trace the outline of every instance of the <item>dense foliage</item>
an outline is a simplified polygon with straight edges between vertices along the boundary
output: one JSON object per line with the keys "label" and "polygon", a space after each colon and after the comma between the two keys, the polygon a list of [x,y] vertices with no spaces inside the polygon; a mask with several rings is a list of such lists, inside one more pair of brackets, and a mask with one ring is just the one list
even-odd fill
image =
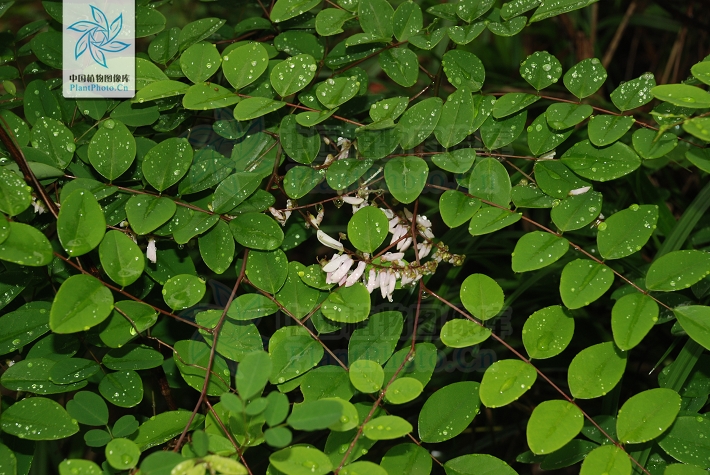
{"label": "dense foliage", "polygon": [[[556,470],[587,475],[703,475],[710,466],[710,420],[703,415],[710,392],[710,265],[710,218],[710,151],[710,59],[685,65],[688,28],[697,28],[692,5],[657,24],[677,35],[663,74],[615,66],[612,58],[636,5],[601,16],[595,0],[462,0],[449,2],[381,0],[286,0],[246,2],[237,13],[232,2],[186,3],[200,14],[211,8],[225,15],[184,19],[164,0],[137,2],[137,94],[132,100],[68,99],[61,96],[61,2],[42,2],[43,13],[0,0],[0,14],[14,25],[0,34],[0,155],[0,342],[1,366],[0,474],[205,474],[512,474]],[[593,34],[607,21],[605,58],[595,58]],[[582,45],[573,56],[558,36],[565,27]]]}

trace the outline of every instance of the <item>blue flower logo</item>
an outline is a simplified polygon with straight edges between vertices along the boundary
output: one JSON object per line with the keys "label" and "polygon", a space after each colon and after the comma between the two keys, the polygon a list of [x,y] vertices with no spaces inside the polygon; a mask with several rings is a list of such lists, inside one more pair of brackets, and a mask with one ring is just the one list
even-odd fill
{"label": "blue flower logo", "polygon": [[121,31],[123,26],[122,13],[110,25],[106,16],[99,8],[92,5],[90,5],[94,22],[88,21],[78,21],[69,26],[68,29],[77,32],[84,33],[77,42],[75,48],[75,60],[81,56],[88,50],[95,62],[103,67],[108,68],[104,52],[114,53],[122,51],[131,45],[115,39]]}

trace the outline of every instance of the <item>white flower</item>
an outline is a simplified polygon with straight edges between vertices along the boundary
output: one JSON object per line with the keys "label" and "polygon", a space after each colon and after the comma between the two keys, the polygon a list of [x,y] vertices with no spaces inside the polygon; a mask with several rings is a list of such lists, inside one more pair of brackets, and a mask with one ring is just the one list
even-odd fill
{"label": "white flower", "polygon": [[393,211],[389,209],[383,208],[378,208],[384,213],[388,220],[392,220],[395,216]]}
{"label": "white flower", "polygon": [[269,211],[276,220],[283,226],[285,226],[287,218],[283,212],[274,208],[275,207],[269,207]]}
{"label": "white flower", "polygon": [[417,247],[419,259],[422,259],[428,256],[431,251],[432,247],[432,244],[425,242],[417,244]]}
{"label": "white flower", "polygon": [[360,261],[355,269],[346,280],[345,285],[347,287],[354,285],[362,276],[366,267],[366,261]]}
{"label": "white flower", "polygon": [[586,186],[577,189],[571,190],[569,193],[570,196],[575,196],[583,194],[587,192],[591,189],[591,186]]}
{"label": "white flower", "polygon": [[389,284],[389,272],[386,270],[379,272],[379,285],[381,292],[381,294],[382,298],[388,297],[387,296],[387,291]]}
{"label": "white flower", "polygon": [[388,252],[381,256],[381,260],[387,262],[394,262],[404,258],[404,253],[402,252],[394,253]]}
{"label": "white flower", "polygon": [[542,155],[537,159],[539,160],[553,160],[556,154],[556,150],[552,150],[552,151],[546,153]]}
{"label": "white flower", "polygon": [[413,241],[411,237],[407,237],[407,238],[399,242],[398,242],[396,247],[399,252],[400,250],[400,253],[404,253],[407,249],[408,250],[411,245]]}
{"label": "white flower", "polygon": [[344,246],[338,241],[331,237],[323,231],[317,230],[317,236],[318,240],[324,245],[333,249],[340,251],[344,251]]}
{"label": "white flower", "polygon": [[335,254],[329,262],[323,266],[323,271],[327,273],[333,272],[338,269],[344,260],[347,255],[339,254]]}
{"label": "white flower", "polygon": [[47,212],[47,210],[42,202],[37,200],[35,197],[32,197],[32,205],[35,213],[40,215],[46,212]]}
{"label": "white flower", "polygon": [[315,229],[319,229],[319,227],[323,219],[324,215],[324,207],[321,206],[319,210],[318,211],[317,216],[315,217],[310,213],[308,213],[306,228],[309,224],[313,226]]}
{"label": "white flower", "polygon": [[342,199],[345,203],[352,205],[358,205],[362,204],[365,200],[363,198],[355,196],[343,196]]}
{"label": "white flower", "polygon": [[372,293],[378,286],[379,282],[377,274],[373,268],[369,272],[366,287],[369,293]]}
{"label": "white flower", "polygon": [[157,252],[155,240],[154,238],[150,238],[148,241],[148,245],[146,251],[146,256],[149,261],[154,264],[157,262]]}
{"label": "white flower", "polygon": [[430,228],[432,227],[432,223],[431,222],[426,216],[422,215],[418,215],[416,219],[417,223],[418,224],[426,228]]}
{"label": "white flower", "polygon": [[344,258],[341,262],[340,266],[334,271],[328,274],[326,280],[327,284],[335,283],[339,283],[342,279],[346,277],[351,267],[354,262],[354,260],[347,255],[344,255]]}

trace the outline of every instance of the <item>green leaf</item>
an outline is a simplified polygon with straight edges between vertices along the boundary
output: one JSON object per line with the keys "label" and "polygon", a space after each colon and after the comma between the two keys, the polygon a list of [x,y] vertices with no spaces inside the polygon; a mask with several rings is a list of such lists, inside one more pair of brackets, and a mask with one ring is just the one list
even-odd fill
{"label": "green leaf", "polygon": [[118,105],[111,113],[110,116],[116,123],[121,123],[129,126],[136,127],[148,125],[152,125],[154,123],[161,117],[157,106],[145,106],[135,104],[128,100]]}
{"label": "green leaf", "polygon": [[152,35],[160,32],[164,29],[166,22],[166,18],[159,12],[153,8],[149,8],[141,5],[136,6],[136,26],[135,37],[140,38]]}
{"label": "green leaf", "polygon": [[[586,59],[578,63],[565,73],[563,80],[565,85],[569,91],[580,99],[594,94],[603,84],[607,77],[607,73],[598,58]],[[531,21],[534,21],[535,15]],[[559,0],[562,1],[570,1],[568,0]]]}
{"label": "green leaf", "polygon": [[625,402],[619,411],[616,427],[620,443],[641,443],[657,438],[674,422],[681,407],[681,398],[678,393],[670,389],[660,388],[655,388],[634,395]]}
{"label": "green leaf", "polygon": [[488,206],[482,208],[474,214],[469,224],[469,233],[474,236],[491,233],[515,223],[521,219],[523,213],[517,213],[504,209]]}
{"label": "green leaf", "polygon": [[388,386],[385,398],[390,404],[403,404],[411,401],[417,398],[423,391],[423,386],[421,382],[416,379],[408,377],[404,377],[395,380],[393,383]]}
{"label": "green leaf", "polygon": [[160,80],[149,83],[138,91],[132,100],[135,103],[143,103],[148,101],[152,101],[185,94],[189,88],[189,85],[179,81],[169,80]]}
{"label": "green leaf", "polygon": [[548,123],[545,114],[541,114],[527,127],[528,137],[528,145],[531,151],[534,155],[539,156],[554,149],[566,140],[574,132],[574,128],[559,131],[552,128]]}
{"label": "green leaf", "polygon": [[212,83],[207,83],[203,84],[196,84],[190,87],[184,95],[182,103],[184,108],[190,110],[202,110],[217,109],[234,105],[240,101],[240,97],[227,89]]}
{"label": "green leaf", "polygon": [[71,161],[76,147],[73,133],[59,121],[48,117],[42,117],[37,120],[31,132],[31,139],[32,147],[46,153],[50,158],[52,163],[58,168],[64,169]]}
{"label": "green leaf", "polygon": [[184,51],[192,45],[207,38],[221,28],[225,24],[225,20],[217,18],[204,18],[199,20],[189,23],[180,31],[179,38],[179,45],[180,51]]}
{"label": "green leaf", "polygon": [[143,254],[139,247],[123,232],[112,230],[105,235],[99,247],[99,255],[102,267],[104,271],[112,280],[122,287],[129,285],[136,281],[142,275],[144,268],[144,259]]}
{"label": "green leaf", "polygon": [[635,122],[635,119],[631,116],[603,115],[592,116],[588,124],[588,133],[591,143],[599,147],[609,145],[622,138]]}
{"label": "green leaf", "polygon": [[244,247],[255,249],[268,251],[277,249],[283,241],[284,237],[282,229],[274,219],[261,213],[245,213],[238,216],[229,223],[229,227],[235,240]]}
{"label": "green leaf", "polygon": [[88,329],[100,323],[108,317],[113,308],[113,298],[110,290],[95,278],[88,275],[79,274],[70,277],[64,281],[56,294],[51,308],[49,324],[54,333],[74,333]]}
{"label": "green leaf", "polygon": [[443,101],[439,98],[434,97],[423,100],[412,107],[405,112],[397,125],[396,130],[400,138],[400,144],[404,150],[409,150],[421,144],[434,130],[441,114]]}
{"label": "green leaf", "polygon": [[710,274],[710,254],[704,251],[690,250],[685,250],[681,251],[675,251],[664,255],[653,262],[648,271],[646,277],[646,286],[649,290],[660,291],[673,291],[685,289],[701,280]]}
{"label": "green leaf", "polygon": [[357,211],[349,221],[347,229],[348,238],[355,248],[362,252],[371,253],[375,251],[383,242],[388,233],[388,220],[384,213],[378,208],[374,206],[367,206]]}
{"label": "green leaf", "polygon": [[214,213],[226,213],[243,202],[247,198],[258,188],[262,180],[263,175],[257,173],[245,172],[238,172],[229,176],[219,184],[214,193],[213,206]]}
{"label": "green leaf", "polygon": [[614,340],[618,347],[623,350],[629,350],[638,345],[655,324],[658,320],[659,310],[657,303],[650,297],[641,293],[633,293],[621,297],[614,305],[612,309],[612,317],[611,322]]}
{"label": "green leaf", "polygon": [[82,424],[93,426],[102,426],[107,424],[109,419],[109,413],[108,408],[103,398],[93,392],[87,391],[80,391],[75,394],[72,400],[66,402],[66,409],[70,416]]}
{"label": "green leaf", "polygon": [[504,295],[502,290],[495,280],[483,274],[472,274],[467,277],[461,285],[460,294],[461,301],[466,309],[475,317],[481,320],[488,320],[496,316],[502,310],[504,303]]}
{"label": "green leaf", "polygon": [[693,416],[692,415],[678,417],[668,432],[658,439],[658,445],[667,453],[677,460],[685,463],[698,464],[704,467],[707,459],[710,455],[710,445],[707,440],[706,436],[708,427],[710,427],[710,420],[701,415]]}
{"label": "green leaf", "polygon": [[372,440],[390,440],[399,438],[411,432],[413,428],[409,422],[397,416],[381,416],[373,419],[363,426],[363,434],[368,438]]}
{"label": "green leaf", "polygon": [[60,463],[58,468],[60,475],[100,475],[103,473],[100,467],[95,463],[89,460],[73,459],[65,459]]}
{"label": "green leaf", "polygon": [[530,19],[531,23],[559,15],[585,7],[597,1],[598,0],[555,0],[543,2],[541,6],[537,8]]}
{"label": "green leaf", "polygon": [[170,278],[164,285],[162,292],[165,303],[174,310],[183,310],[197,304],[201,300],[205,293],[205,281],[196,276],[187,274],[181,274]]}
{"label": "green leaf", "polygon": [[630,110],[644,105],[652,101],[651,89],[656,86],[655,76],[651,73],[645,73],[638,78],[621,84],[610,95],[612,101],[617,108],[622,111]]}
{"label": "green leaf", "polygon": [[302,379],[300,386],[303,397],[305,401],[322,399],[328,397],[335,397],[344,400],[348,400],[353,397],[355,390],[350,382],[348,373],[341,366],[326,365],[314,369],[308,372]]}
{"label": "green leaf", "polygon": [[470,178],[469,188],[469,192],[476,197],[496,204],[507,208],[511,200],[511,185],[510,178],[506,169],[499,161],[493,158],[488,157],[480,160],[474,168]]}
{"label": "green leaf", "polygon": [[388,450],[386,454],[384,455],[380,464],[389,474],[400,473],[408,473],[414,475],[428,474],[431,472],[432,462],[428,452],[423,447],[410,443],[404,443],[395,446]]}
{"label": "green leaf", "polygon": [[611,341],[591,346],[583,350],[573,358],[568,370],[568,384],[573,397],[581,399],[591,399],[605,395],[616,386],[623,374],[626,366],[626,352],[619,350]]}
{"label": "green leaf", "polygon": [[527,24],[527,18],[521,16],[521,17],[514,18],[509,21],[501,22],[492,22],[488,23],[487,28],[494,34],[500,36],[509,37],[514,36],[521,32]]}
{"label": "green leaf", "polygon": [[602,257],[606,259],[619,259],[633,254],[642,248],[653,234],[658,218],[658,207],[654,205],[640,205],[633,204],[628,209],[620,211],[607,218],[605,222],[600,225],[597,240],[598,249]]}
{"label": "green leaf", "polygon": [[0,354],[6,354],[16,350],[40,337],[49,331],[49,310],[51,306],[48,302],[37,301],[25,304],[15,311],[7,313],[0,318],[0,327],[4,328],[0,336]]}
{"label": "green leaf", "polygon": [[388,39],[392,37],[393,33],[393,20],[394,10],[387,0],[360,0],[358,3],[358,14],[361,27],[365,33],[369,33],[377,37]]}
{"label": "green leaf", "polygon": [[235,165],[233,161],[223,156],[212,148],[207,147],[196,151],[193,162],[186,176],[179,182],[178,193],[182,195],[196,193],[210,188],[219,183],[233,172]]}
{"label": "green leaf", "polygon": [[[221,326],[216,351],[222,356],[230,360],[239,362],[248,354],[254,351],[263,350],[263,345],[262,338],[254,324],[249,323],[235,322],[230,319],[226,319]],[[197,314],[196,318],[196,322],[201,325],[208,328],[215,328],[222,315],[223,310],[207,310]],[[200,330],[200,333],[208,344],[212,346],[212,336],[208,331]]]}
{"label": "green leaf", "polygon": [[562,199],[566,198],[574,190],[578,190],[591,185],[589,183],[580,179],[564,164],[559,161],[547,160],[542,161],[537,161],[534,166],[535,178],[540,189],[547,194],[555,198]]}
{"label": "green leaf", "polygon": [[305,196],[309,193],[323,180],[325,173],[322,169],[318,170],[307,166],[295,166],[287,171],[283,181],[286,194],[293,199],[299,199]]}
{"label": "green leaf", "polygon": [[298,162],[306,165],[311,163],[318,155],[320,151],[322,142],[320,136],[315,129],[305,128],[297,124],[296,119],[294,115],[287,115],[282,120],[279,133],[280,140],[285,152],[293,159]]}
{"label": "green leaf", "polygon": [[670,84],[668,85],[662,85],[653,87],[650,92],[657,99],[682,107],[694,109],[710,107],[710,93],[698,87],[684,84]]}
{"label": "green leaf", "polygon": [[482,21],[468,25],[458,26],[449,26],[447,33],[453,42],[459,45],[467,45],[477,38],[486,28],[486,23]]}
{"label": "green leaf", "polygon": [[348,347],[348,361],[352,362],[362,359],[371,360],[383,365],[393,353],[402,331],[403,325],[403,318],[400,312],[389,311],[374,314],[361,326],[353,332],[349,340]]}
{"label": "green leaf", "polygon": [[512,268],[514,272],[525,272],[542,268],[552,264],[565,255],[569,247],[569,242],[564,238],[545,232],[535,231],[526,234],[518,240],[512,255]]}
{"label": "green leaf", "polygon": [[111,350],[102,358],[102,364],[108,368],[114,370],[134,370],[151,369],[160,366],[163,362],[163,357],[161,353],[149,347],[142,345],[135,345],[131,344],[118,349]]}
{"label": "green leaf", "polygon": [[157,63],[165,64],[177,54],[179,49],[179,42],[178,44],[180,28],[174,27],[166,31],[163,31],[156,36],[151,42],[148,48],[148,53],[151,60]]}
{"label": "green leaf", "polygon": [[444,466],[447,475],[503,475],[516,475],[516,472],[507,464],[501,460],[493,456],[485,454],[471,454],[457,457],[446,462]]}
{"label": "green leaf", "polygon": [[533,366],[522,361],[518,360],[506,359],[508,360],[500,360],[494,363],[486,369],[481,382],[479,395],[482,403],[489,408],[501,407],[507,405],[521,397],[526,392],[527,392],[536,380],[537,374]]}
{"label": "green leaf", "polygon": [[441,196],[439,202],[439,209],[442,219],[446,225],[452,228],[458,227],[471,219],[471,218],[480,207],[481,203],[479,199],[469,197],[464,193],[454,190],[447,190]]}
{"label": "green leaf", "polygon": [[275,23],[279,23],[290,19],[310,10],[320,3],[316,0],[278,0],[273,7],[270,16],[271,21]]}
{"label": "green leaf", "polygon": [[237,90],[241,89],[257,80],[266,70],[269,64],[269,57],[265,47],[260,42],[253,42],[241,46],[232,50],[222,58],[222,68],[225,79]]}
{"label": "green leaf", "polygon": [[480,401],[478,395],[480,385],[476,382],[464,381],[447,385],[433,393],[427,400],[419,413],[418,424],[419,437],[424,442],[441,442],[452,439],[463,432],[478,413],[480,406]]}
{"label": "green leaf", "polygon": [[56,31],[51,30],[49,31],[43,32],[33,37],[30,43],[32,50],[39,60],[55,69],[62,69],[62,37],[60,33]]}
{"label": "green leaf", "polygon": [[104,398],[116,406],[127,408],[133,407],[139,404],[143,398],[143,386],[141,378],[135,371],[129,370],[107,373],[99,383],[99,391]]}
{"label": "green leaf", "polygon": [[416,54],[405,46],[388,49],[379,54],[379,65],[389,78],[401,86],[406,87],[412,86],[417,82],[419,71],[419,62]]}
{"label": "green leaf", "polygon": [[680,324],[687,334],[691,338],[701,345],[706,348],[710,348],[710,307],[695,305],[676,307],[674,313]]}
{"label": "green leaf", "polygon": [[539,6],[542,2],[542,0],[524,0],[517,2],[513,1],[505,3],[502,5],[500,14],[503,19],[509,19],[520,15]]}
{"label": "green leaf", "polygon": [[594,191],[590,191],[579,195],[568,197],[552,208],[551,213],[551,218],[560,231],[565,232],[580,229],[592,223],[601,212],[603,196],[602,194]]}
{"label": "green leaf", "polygon": [[164,443],[180,434],[185,427],[189,425],[188,430],[197,428],[204,422],[204,416],[199,413],[193,416],[191,411],[181,410],[175,411],[166,411],[148,419],[139,427],[137,436],[133,440],[143,452],[147,449]]}
{"label": "green leaf", "polygon": [[348,10],[332,8],[327,8],[318,12],[315,22],[315,28],[317,33],[322,36],[332,36],[343,32],[343,24],[354,17]]}
{"label": "green leaf", "polygon": [[236,105],[234,112],[234,116],[236,120],[245,121],[260,117],[269,113],[277,110],[285,106],[285,102],[278,101],[264,97],[252,97],[243,100]]}
{"label": "green leaf", "polygon": [[107,444],[105,451],[107,462],[114,468],[120,470],[130,469],[136,466],[140,458],[141,452],[138,446],[131,440],[124,438],[115,438]]}
{"label": "green leaf", "polygon": [[499,98],[493,106],[492,115],[495,119],[500,119],[516,113],[526,108],[540,99],[538,95],[523,93],[507,93]]}
{"label": "green leaf", "polygon": [[6,408],[3,412],[1,420],[1,425],[4,432],[27,440],[54,440],[66,438],[78,432],[80,427],[59,404],[53,400],[41,397],[33,397],[18,401]]}
{"label": "green leaf", "polygon": [[361,282],[357,282],[349,287],[340,287],[330,294],[322,306],[321,310],[324,316],[333,321],[345,323],[355,323],[363,321],[369,317],[371,301],[369,292]]}
{"label": "green leaf", "polygon": [[632,141],[634,148],[639,155],[646,159],[653,159],[663,157],[674,149],[678,144],[678,139],[675,134],[668,132],[661,134],[649,129],[643,128],[636,131],[632,136]]}
{"label": "green leaf", "polygon": [[50,369],[49,378],[53,383],[66,385],[79,382],[87,379],[97,373],[100,369],[99,365],[95,362],[91,360],[80,358],[68,358],[56,362]]}
{"label": "green leaf", "polygon": [[206,81],[217,72],[220,66],[222,59],[216,46],[211,43],[202,41],[194,44],[187,48],[180,57],[180,67],[187,78],[194,83],[200,83]]}
{"label": "green leaf", "polygon": [[287,423],[296,430],[312,431],[325,429],[338,422],[343,414],[343,406],[335,400],[321,399],[319,400],[309,401],[294,405],[291,414],[287,419]]}
{"label": "green leaf", "polygon": [[83,190],[76,190],[63,200],[57,223],[57,234],[62,245],[70,256],[80,256],[87,253],[99,245],[104,236],[106,225],[102,208],[90,192]]}
{"label": "green leaf", "polygon": [[534,312],[526,321],[523,327],[522,337],[524,346],[530,358],[543,359],[558,355],[568,346],[572,338],[575,326],[574,320],[562,306],[554,305]]}
{"label": "green leaf", "polygon": [[19,176],[10,170],[4,168],[0,170],[0,210],[12,217],[19,214],[30,206],[32,197],[30,191],[31,190]]}
{"label": "green leaf", "polygon": [[279,249],[272,251],[253,251],[249,253],[246,270],[246,274],[249,279],[256,287],[269,293],[274,294],[282,287],[285,282],[288,275],[288,261],[284,253]]}
{"label": "green leaf", "polygon": [[698,79],[702,82],[710,85],[710,65],[707,61],[703,61],[696,64],[691,67],[691,72],[694,77]]}
{"label": "green leaf", "polygon": [[173,233],[173,238],[177,244],[182,245],[187,243],[196,236],[203,233],[213,227],[219,220],[219,216],[214,214],[210,214],[185,208],[188,211],[181,217],[176,217],[175,224],[170,229]]}
{"label": "green leaf", "polygon": [[614,279],[614,275],[610,268],[603,264],[586,259],[576,259],[565,266],[562,272],[560,282],[560,294],[563,302],[567,308],[572,309],[580,308],[586,306],[600,298],[611,286]]}
{"label": "green leaf", "polygon": [[[269,456],[269,461],[273,467],[289,475],[324,475],[328,473],[333,469],[333,465],[327,455],[317,449],[303,446],[293,446],[281,450],[274,453]],[[276,3],[282,2],[293,1],[291,0],[280,0]],[[318,4],[319,0],[313,4]]]}
{"label": "green leaf", "polygon": [[440,335],[441,340],[447,347],[456,348],[464,348],[481,343],[491,336],[491,330],[467,319],[457,319],[448,320],[441,330]]}
{"label": "green leaf", "polygon": [[[48,265],[53,260],[53,252],[52,247],[48,239],[39,231],[32,226],[16,222],[9,222],[9,226],[10,232],[6,239],[0,243],[0,260],[11,262],[16,264],[36,267]],[[0,172],[0,174],[0,181],[4,178]]]}
{"label": "green leaf", "polygon": [[237,370],[236,384],[239,394],[243,400],[248,400],[261,393],[267,383],[272,370],[272,364],[269,355],[263,351],[257,351],[248,354],[243,358]]}
{"label": "green leaf", "polygon": [[418,33],[423,27],[423,16],[420,6],[413,2],[404,2],[398,6],[394,13],[393,20],[393,31],[394,35],[399,42],[407,41],[410,37]]}
{"label": "green leaf", "polygon": [[375,103],[370,106],[369,115],[374,122],[380,122],[389,119],[395,120],[406,110],[408,103],[407,98],[400,96],[382,100]]}
{"label": "green leaf", "polygon": [[552,208],[554,204],[555,200],[541,191],[536,185],[520,184],[513,187],[511,193],[512,201],[517,208]]}
{"label": "green leaf", "polygon": [[323,347],[317,341],[312,338],[306,329],[301,327],[292,326],[278,329],[272,335],[269,341],[268,349],[273,365],[269,380],[273,384],[282,384],[287,381],[295,378],[318,365],[322,358],[324,353]]}
{"label": "green leaf", "polygon": [[273,314],[278,311],[278,307],[271,299],[259,294],[251,293],[242,295],[234,299],[228,310],[227,314],[229,318],[240,321],[245,321],[254,319]]}
{"label": "green leaf", "polygon": [[81,381],[75,384],[55,384],[50,379],[50,373],[56,361],[46,358],[28,358],[17,363],[4,372],[0,381],[5,388],[15,391],[24,391],[39,394],[53,394],[73,391],[86,386],[86,381]]}
{"label": "green leaf", "polygon": [[40,117],[48,117],[58,120],[62,119],[60,107],[55,97],[50,91],[45,82],[41,80],[34,80],[28,84],[25,92],[23,104],[24,108],[24,118],[32,127]]}
{"label": "green leaf", "polygon": [[470,23],[484,14],[492,7],[496,0],[462,0],[459,4],[458,8],[456,8],[456,14],[463,20],[468,23]]}
{"label": "green leaf", "polygon": [[585,458],[582,464],[580,475],[596,475],[604,472],[622,475],[631,475],[632,471],[632,466],[628,454],[622,449],[613,445],[606,445],[595,448]]}
{"label": "green leaf", "polygon": [[[474,102],[471,93],[465,90],[457,90],[449,96],[443,107],[441,116],[434,131],[436,138],[443,147],[448,148],[459,144],[469,136],[475,113]],[[435,154],[434,159],[439,156]],[[452,152],[452,155],[457,152]]]}
{"label": "green leaf", "polygon": [[364,359],[360,359],[350,363],[349,375],[350,381],[357,390],[364,393],[374,393],[380,390],[384,382],[384,371],[378,362]]}
{"label": "green leaf", "polygon": [[[207,343],[191,340],[179,340],[174,346],[173,359],[182,377],[188,385],[198,391],[202,391],[205,381],[206,369],[209,363],[211,350]],[[228,390],[230,378],[230,371],[224,358],[219,355],[215,355],[205,394],[214,396],[222,394]],[[141,436],[139,431],[139,436],[134,440],[138,443]]]}
{"label": "green leaf", "polygon": [[[425,161],[421,158],[414,156],[407,156],[405,157],[396,157],[388,160],[385,166],[385,180],[390,191],[395,198],[402,203],[409,204],[418,198],[426,185],[429,169]],[[385,235],[388,230],[384,229]]]}
{"label": "green leaf", "polygon": [[545,112],[545,116],[548,123],[554,130],[561,130],[570,128],[582,122],[593,113],[593,108],[588,105],[582,105],[565,103],[551,104]]}
{"label": "green leaf", "polygon": [[[562,74],[562,68],[560,62],[553,56],[546,51],[537,51],[525,59],[520,66],[520,75],[534,88],[539,91],[557,82]],[[514,1],[509,3],[518,5]],[[505,4],[502,9],[505,10]]]}
{"label": "green leaf", "polygon": [[346,188],[359,179],[372,165],[372,160],[363,160],[352,158],[345,158],[337,161],[331,164],[326,173],[326,179],[329,186],[335,190],[341,190]]}
{"label": "green leaf", "polygon": [[584,421],[584,417],[581,411],[575,404],[562,400],[548,400],[538,405],[533,411],[527,425],[526,434],[529,447],[534,454],[544,454],[556,451],[564,446],[574,438],[581,431]]}
{"label": "green leaf", "polygon": [[683,129],[688,133],[706,142],[710,142],[710,120],[706,117],[688,120],[683,123]]}
{"label": "green leaf", "polygon": [[442,65],[448,81],[457,89],[465,89],[471,92],[476,92],[482,88],[485,78],[485,69],[480,59],[472,53],[463,50],[455,49],[445,53],[442,60]]}
{"label": "green leaf", "polygon": [[151,149],[144,157],[142,163],[142,168],[143,174],[148,183],[160,192],[165,190],[179,181],[188,171],[192,163],[193,157],[193,150],[187,139],[174,137],[163,141]]}
{"label": "green leaf", "polygon": [[151,307],[145,304],[128,300],[115,302],[115,307],[130,317],[133,322],[133,325],[121,314],[115,309],[105,324],[101,326],[99,336],[103,343],[112,348],[117,348],[122,346],[137,336],[137,332],[142,332],[154,325],[157,320],[157,312]]}
{"label": "green leaf", "polygon": [[153,231],[165,223],[172,218],[176,211],[176,205],[174,201],[168,198],[139,194],[131,197],[125,205],[126,215],[133,231],[139,235],[144,235]]}
{"label": "green leaf", "polygon": [[510,144],[516,140],[524,130],[525,123],[527,118],[527,111],[524,110],[518,113],[499,120],[494,118],[493,116],[489,116],[481,126],[480,132],[484,145],[490,150],[502,148]]}
{"label": "green leaf", "polygon": [[315,60],[311,55],[305,54],[300,54],[289,58],[274,67],[270,74],[270,80],[273,88],[282,98],[293,94],[305,88],[311,81],[314,77],[317,69],[317,65]]}

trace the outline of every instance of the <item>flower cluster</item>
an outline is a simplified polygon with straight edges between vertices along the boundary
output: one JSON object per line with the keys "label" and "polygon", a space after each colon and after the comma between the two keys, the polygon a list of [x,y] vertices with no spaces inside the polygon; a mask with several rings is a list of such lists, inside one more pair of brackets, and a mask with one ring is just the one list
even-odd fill
{"label": "flower cluster", "polygon": [[[327,283],[348,287],[361,280],[370,293],[379,288],[382,296],[392,302],[392,295],[399,281],[400,287],[412,285],[419,281],[423,276],[433,274],[441,261],[457,265],[463,264],[463,257],[449,253],[445,244],[433,242],[432,222],[422,214],[415,217],[407,208],[400,215],[391,210],[380,208],[389,220],[390,246],[395,246],[396,252],[387,252],[373,259],[367,254],[363,254],[358,261],[358,256],[347,254],[342,243],[319,230],[316,235],[321,243],[337,251],[330,260],[321,262]],[[343,201],[353,206],[353,212],[370,203],[360,197],[343,197]],[[409,263],[403,259],[405,254],[413,245],[416,249],[415,259],[419,262]],[[430,260],[424,263],[420,262],[430,254],[433,248],[437,248]],[[422,238],[420,243],[417,238]]]}

